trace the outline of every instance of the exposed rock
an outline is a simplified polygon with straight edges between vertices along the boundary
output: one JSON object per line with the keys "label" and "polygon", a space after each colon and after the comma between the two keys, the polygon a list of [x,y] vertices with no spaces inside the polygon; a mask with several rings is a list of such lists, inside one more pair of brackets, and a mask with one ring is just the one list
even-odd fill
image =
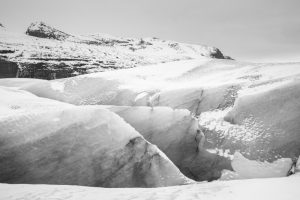
{"label": "exposed rock", "polygon": [[214,47],[210,54],[211,57],[213,58],[224,59],[228,59],[226,58],[225,58],[221,51],[217,48]]}
{"label": "exposed rock", "polygon": [[11,62],[6,59],[4,59],[0,57],[0,78],[10,78],[17,77],[18,70],[18,66],[15,62]]}
{"label": "exposed rock", "polygon": [[36,23],[31,23],[29,27],[27,28],[26,33],[28,35],[36,37],[52,39],[60,40],[64,40],[69,37],[70,37],[70,35],[52,27],[47,25],[43,22],[34,22]]}

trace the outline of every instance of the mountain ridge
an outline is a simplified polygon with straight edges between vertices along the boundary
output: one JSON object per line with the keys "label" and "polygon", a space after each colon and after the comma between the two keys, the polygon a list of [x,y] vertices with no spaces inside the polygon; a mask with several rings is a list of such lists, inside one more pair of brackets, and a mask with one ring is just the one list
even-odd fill
{"label": "mountain ridge", "polygon": [[61,31],[42,22],[35,22],[28,27],[25,34],[10,33],[6,30],[0,31],[0,62],[2,78],[9,77],[20,77],[31,78],[52,79],[69,77],[84,74],[119,69],[137,67],[143,65],[156,64],[181,60],[185,60],[197,58],[210,59],[232,59],[223,54],[218,48],[201,45],[188,44],[154,38],[120,38],[112,36],[97,34],[84,36],[71,34]]}

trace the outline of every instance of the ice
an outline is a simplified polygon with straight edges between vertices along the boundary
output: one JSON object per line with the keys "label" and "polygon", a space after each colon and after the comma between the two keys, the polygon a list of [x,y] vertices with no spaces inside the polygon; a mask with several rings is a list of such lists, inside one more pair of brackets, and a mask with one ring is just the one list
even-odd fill
{"label": "ice", "polygon": [[24,91],[11,88],[0,87],[0,138],[1,144],[0,182],[9,183],[59,184],[111,187],[152,187],[178,185],[193,182],[185,177],[171,161],[155,146],[148,142],[132,127],[117,115],[106,109],[95,106],[77,106],[39,97]]}
{"label": "ice", "polygon": [[151,143],[157,145],[159,149],[163,151],[176,166],[187,176],[196,180],[213,180],[219,178],[222,169],[231,169],[230,160],[225,158],[224,155],[221,156],[207,152],[204,150],[199,152],[197,149],[198,144],[196,141],[196,135],[198,127],[198,119],[197,121],[187,109],[174,109],[167,107],[152,107],[154,108],[136,106],[138,107],[120,106],[106,106],[104,107],[114,112],[120,116],[140,133]]}
{"label": "ice", "polygon": [[240,125],[245,127],[245,129],[252,133],[251,137],[248,141],[254,143],[250,150],[253,155],[255,150],[258,151],[264,148],[263,152],[257,152],[257,154],[261,156],[255,158],[264,157],[264,158],[269,157],[272,161],[277,157],[286,157],[297,158],[299,150],[299,132],[300,126],[298,120],[300,117],[300,89],[299,91],[300,82],[296,78],[296,80],[284,82],[279,85],[275,85],[266,91],[262,88],[263,92],[258,88],[246,94],[241,95],[237,100],[233,108],[225,117],[226,120],[234,124]]}
{"label": "ice", "polygon": [[227,171],[223,170],[221,180],[243,179],[264,178],[283,177],[287,176],[292,167],[292,159],[288,158],[282,158],[275,161],[271,163],[265,161],[265,162],[258,161],[254,160],[250,160],[244,157],[241,153],[237,152],[236,152],[232,161],[232,165],[234,172]]}
{"label": "ice", "polygon": [[[208,162],[206,166],[199,162],[198,158],[208,157],[220,155],[225,157],[221,152],[227,151],[226,157],[229,157],[238,150],[252,160],[258,160],[272,162],[280,158],[294,158],[299,156],[299,101],[299,80],[300,70],[299,63],[267,64],[250,63],[228,60],[202,59],[193,59],[146,66],[141,66],[137,68],[117,70],[78,76],[69,78],[49,81],[26,79],[0,79],[0,85],[13,87],[28,91],[38,96],[78,105],[109,105],[134,107],[123,116],[125,120],[131,119],[131,115],[138,115],[134,108],[149,117],[154,116],[161,120],[161,116],[172,115],[169,109],[155,109],[158,107],[169,107],[173,109],[185,109],[191,112],[191,115],[199,115],[199,120],[206,137],[204,148],[208,150],[205,155],[201,155],[189,153],[186,157],[187,161],[194,160],[187,167],[193,166],[197,177],[206,177],[198,169],[210,167],[212,163]],[[157,127],[158,123],[147,120],[140,121],[133,117],[131,124],[134,128],[142,127],[139,123],[146,127],[150,124]],[[164,145],[158,142],[162,141],[167,145],[173,146],[164,139],[157,139],[154,144],[158,145],[164,151],[168,151]],[[175,130],[171,127],[178,127],[179,122],[171,125],[170,130]],[[139,110],[138,106],[145,106],[150,107]],[[220,176],[215,174],[208,176],[213,177]],[[161,115],[154,114],[161,110]],[[170,159],[176,163],[175,158]],[[219,168],[218,172],[225,168]]]}

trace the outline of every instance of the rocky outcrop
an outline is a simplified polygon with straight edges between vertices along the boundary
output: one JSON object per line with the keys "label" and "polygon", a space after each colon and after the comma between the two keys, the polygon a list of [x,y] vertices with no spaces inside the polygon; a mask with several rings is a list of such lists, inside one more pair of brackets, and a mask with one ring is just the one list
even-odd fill
{"label": "rocky outcrop", "polygon": [[213,47],[213,49],[210,54],[210,57],[220,59],[225,59],[228,57],[224,57],[223,53],[217,48]]}
{"label": "rocky outcrop", "polygon": [[83,74],[87,73],[85,68],[81,67],[80,63],[72,65],[66,64],[65,62],[55,63],[48,62],[44,62],[40,61],[42,62],[32,63],[28,62],[24,63],[19,63],[19,70],[18,77],[21,78],[35,78],[51,80],[53,79],[62,78],[72,77],[77,75],[79,74]]}
{"label": "rocky outcrop", "polygon": [[[6,59],[0,57],[0,78],[13,78],[18,76],[18,64],[14,62],[9,61]],[[7,52],[3,52],[1,53],[5,53]]]}
{"label": "rocky outcrop", "polygon": [[52,27],[47,25],[43,22],[34,22],[36,23],[31,23],[29,27],[27,28],[26,33],[28,35],[36,37],[45,38],[49,39],[64,40],[71,36],[70,35]]}

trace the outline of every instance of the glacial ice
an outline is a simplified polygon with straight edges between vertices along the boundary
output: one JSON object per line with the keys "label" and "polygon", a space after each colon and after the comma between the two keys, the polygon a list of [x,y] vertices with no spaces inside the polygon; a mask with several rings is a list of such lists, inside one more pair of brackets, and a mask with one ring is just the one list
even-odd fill
{"label": "glacial ice", "polygon": [[220,178],[222,168],[223,169],[231,169],[230,160],[222,156],[221,156],[204,151],[198,151],[197,148],[198,144],[195,139],[198,126],[198,119],[197,121],[187,109],[174,109],[167,107],[153,107],[155,108],[146,107],[112,106],[106,106],[104,107],[114,112],[120,116],[140,133],[145,139],[154,144],[167,155],[172,162],[180,169],[183,174],[195,180],[212,180]]}
{"label": "glacial ice", "polygon": [[148,142],[133,128],[117,115],[106,109],[95,106],[76,106],[44,98],[40,98],[28,92],[6,87],[0,87],[0,139],[1,143],[0,150],[0,182],[5,183],[63,184],[91,186],[114,187],[151,187],[179,185],[193,182],[181,174],[176,166],[155,146]]}
{"label": "glacial ice", "polygon": [[[299,125],[299,78],[300,72],[299,63],[265,64],[249,63],[226,60],[194,59],[195,60],[180,61],[150,66],[143,66],[136,68],[85,75],[69,78],[49,81],[26,79],[0,79],[0,85],[17,88],[28,91],[38,96],[78,105],[105,105],[126,106],[133,107],[127,109],[124,115],[118,113],[130,124],[144,135],[150,134],[139,127],[150,127],[149,130],[158,131],[150,126],[155,127],[159,121],[151,117],[166,116],[168,112],[172,117],[172,112],[166,108],[164,112],[158,107],[165,106],[175,109],[187,109],[193,114],[199,114],[200,124],[206,136],[207,141],[204,145],[207,155],[201,155],[210,158],[211,153],[215,156],[221,151],[226,151],[231,155],[238,150],[252,160],[268,161],[272,162],[280,158],[293,158],[299,156],[299,139],[298,135]],[[157,139],[146,138],[165,152],[178,167],[177,156],[172,156],[173,152],[169,149],[175,148],[168,141],[157,137]],[[188,154],[185,159],[195,161],[182,168],[194,166],[193,171],[199,170],[201,166],[209,168],[215,159],[210,159],[206,167],[201,164],[194,154]],[[145,117],[150,117],[153,121],[136,119],[130,115],[139,113],[133,109],[146,113]],[[176,130],[172,127],[177,127],[178,123],[171,124],[170,130]],[[208,178],[198,171],[197,176]],[[148,108],[138,108],[138,106],[148,106]],[[176,148],[181,145],[177,141]],[[192,144],[191,152],[195,150]],[[218,171],[225,169],[221,167]]]}
{"label": "glacial ice", "polygon": [[293,163],[291,158],[281,158],[271,163],[266,161],[264,162],[259,161],[255,160],[250,160],[244,157],[241,153],[237,152],[235,152],[234,157],[232,161],[232,167],[234,171],[235,172],[230,172],[226,170],[223,171],[222,175],[221,180],[246,179],[261,178],[266,178],[283,177],[287,176],[292,167],[292,163]]}

